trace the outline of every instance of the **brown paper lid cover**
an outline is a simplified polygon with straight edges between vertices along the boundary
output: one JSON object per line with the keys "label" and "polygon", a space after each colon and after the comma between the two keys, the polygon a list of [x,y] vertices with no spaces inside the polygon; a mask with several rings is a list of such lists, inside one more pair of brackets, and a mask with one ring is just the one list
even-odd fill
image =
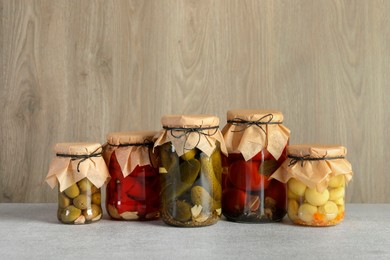
{"label": "brown paper lid cover", "polygon": [[228,122],[222,131],[228,152],[231,153],[241,153],[245,160],[249,160],[263,149],[266,148],[272,155],[275,159],[279,159],[288,142],[290,135],[290,130],[282,124],[283,120],[283,115],[281,112],[274,110],[252,110],[238,109],[236,110],[229,110],[227,113],[227,118]]}
{"label": "brown paper lid cover", "polygon": [[161,122],[163,126],[174,127],[182,127],[187,128],[198,127],[219,126],[219,118],[215,116],[211,115],[165,115],[161,118]]}
{"label": "brown paper lid cover", "polygon": [[353,174],[351,165],[345,157],[347,150],[345,147],[338,145],[306,144],[301,144],[297,145],[291,145],[287,147],[288,158],[274,174],[269,177],[274,178],[284,183],[287,183],[289,179],[294,178],[299,180],[310,188],[317,188],[317,190],[321,192],[328,187],[328,183],[331,177],[340,175],[344,175],[346,184],[352,179]]}
{"label": "brown paper lid cover", "polygon": [[[123,176],[126,177],[132,173],[137,166],[153,165],[157,165],[157,161],[153,163],[150,161],[155,159],[154,155],[150,153],[148,144],[153,143],[158,133],[157,131],[131,131],[127,132],[115,132],[107,134],[107,141],[108,143],[104,150],[103,156],[105,160],[107,165],[110,165],[110,162],[112,154],[115,150],[115,156],[117,161],[120,166]],[[139,144],[137,145],[130,145],[132,144]]]}
{"label": "brown paper lid cover", "polygon": [[[63,191],[72,185],[84,178],[88,178],[96,187],[100,188],[110,177],[107,167],[102,156],[101,157],[102,149],[101,144],[97,143],[80,142],[78,143],[58,143],[54,149],[57,155],[52,161],[49,167],[49,170],[45,180],[53,189],[59,182],[60,191]],[[87,158],[80,158],[72,157],[72,155],[95,155]]]}

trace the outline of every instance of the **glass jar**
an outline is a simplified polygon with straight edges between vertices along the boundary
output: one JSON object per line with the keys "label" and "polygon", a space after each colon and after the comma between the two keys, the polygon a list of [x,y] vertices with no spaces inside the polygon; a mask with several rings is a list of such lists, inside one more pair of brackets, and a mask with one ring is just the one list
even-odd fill
{"label": "glass jar", "polygon": [[290,220],[296,224],[310,226],[330,226],[338,224],[344,219],[345,211],[345,187],[352,177],[352,168],[349,162],[345,158],[346,152],[346,148],[342,146],[328,145],[292,145],[287,148],[288,159],[282,166],[272,177],[281,181],[287,183],[287,194],[288,200],[287,209]]}
{"label": "glass jar", "polygon": [[157,132],[151,131],[139,131],[135,132],[110,133],[107,137],[107,146],[105,146],[104,158],[109,166],[109,170],[111,178],[106,188],[106,209],[111,218],[119,220],[153,220],[159,218],[160,199],[159,201],[160,187],[158,169],[156,158],[152,153],[153,143],[153,139]]}
{"label": "glass jar", "polygon": [[100,187],[105,183],[109,176],[107,167],[102,157],[102,148],[100,144],[96,143],[60,143],[55,146],[56,156],[51,163],[46,180],[53,189],[59,183],[58,192],[58,204],[57,217],[60,222],[67,224],[87,224],[102,219],[101,196]]}
{"label": "glass jar", "polygon": [[167,115],[162,118],[163,130],[160,136],[154,146],[159,148],[160,157],[159,164],[159,171],[161,178],[161,217],[165,223],[175,226],[188,227],[207,226],[215,223],[220,219],[221,211],[221,195],[222,191],[221,184],[222,165],[221,164],[221,149],[226,152],[223,140],[222,135],[218,129],[219,120],[216,116],[198,115]]}
{"label": "glass jar", "polygon": [[222,198],[222,210],[225,217],[231,221],[258,223],[276,221],[281,221],[286,213],[286,185],[276,180],[270,180],[269,176],[277,170],[286,158],[286,148],[288,144],[290,131],[282,125],[283,116],[279,111],[259,110],[230,110],[227,114],[228,123],[222,131],[229,155],[226,159],[226,163],[227,173],[224,177],[223,193]]}

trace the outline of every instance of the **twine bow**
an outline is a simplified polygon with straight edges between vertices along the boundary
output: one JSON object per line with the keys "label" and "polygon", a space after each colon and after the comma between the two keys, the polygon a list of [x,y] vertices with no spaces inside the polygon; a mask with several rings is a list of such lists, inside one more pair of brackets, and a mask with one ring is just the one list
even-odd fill
{"label": "twine bow", "polygon": [[[202,134],[204,136],[211,136],[217,133],[219,126],[201,127],[189,128],[177,127],[173,127],[163,126],[163,129],[170,131],[170,132],[173,137],[178,139],[184,136],[186,137],[183,148],[183,153],[185,149],[186,150],[190,150],[193,148],[187,148],[185,147],[190,134],[193,133],[197,133],[198,135],[198,140],[195,146],[193,147],[197,147],[197,146],[200,142]],[[206,132],[208,133],[202,132],[206,130],[215,130],[211,133]]]}
{"label": "twine bow", "polygon": [[98,152],[96,152],[100,149],[102,149],[102,146],[100,146],[90,154],[82,155],[63,154],[57,153],[56,156],[59,157],[67,158],[71,158],[71,161],[80,160],[77,165],[77,172],[80,172],[79,169],[80,164],[90,158],[99,157],[103,156],[102,155],[102,151]]}
{"label": "twine bow", "polygon": [[310,155],[300,156],[296,156],[290,155],[286,156],[291,159],[288,165],[289,168],[299,162],[301,163],[301,167],[303,167],[305,161],[311,161],[330,160],[343,159],[346,157],[342,156],[330,157],[326,157],[327,155],[326,153],[323,157],[319,157],[315,158],[316,157],[310,157]]}
{"label": "twine bow", "polygon": [[[245,130],[251,126],[253,126],[254,125],[258,127],[266,134],[266,130],[263,127],[263,125],[274,124],[282,124],[282,122],[272,122],[273,116],[273,114],[268,114],[255,121],[250,121],[239,118],[235,118],[231,120],[229,120],[226,122],[233,124],[231,125],[240,126],[244,126],[243,129],[231,131],[234,132],[240,132]],[[267,118],[268,116],[269,118],[269,119],[265,121],[262,121]]]}

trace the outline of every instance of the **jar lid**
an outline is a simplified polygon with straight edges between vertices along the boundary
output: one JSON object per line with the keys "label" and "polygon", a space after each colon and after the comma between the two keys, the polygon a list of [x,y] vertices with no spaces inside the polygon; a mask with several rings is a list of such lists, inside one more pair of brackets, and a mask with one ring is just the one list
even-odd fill
{"label": "jar lid", "polygon": [[57,154],[78,155],[88,155],[92,153],[96,152],[101,148],[101,144],[97,143],[89,142],[77,142],[73,143],[57,143],[54,149]]}
{"label": "jar lid", "polygon": [[219,118],[215,116],[211,115],[164,115],[161,119],[162,126],[173,127],[193,128],[198,127],[208,127],[219,126]]}
{"label": "jar lid", "polygon": [[112,145],[133,144],[142,144],[146,142],[150,143],[154,141],[155,137],[158,133],[157,131],[130,131],[126,132],[112,132],[107,135],[107,140],[108,144]]}
{"label": "jar lid", "polygon": [[291,156],[303,157],[320,158],[325,158],[323,159],[330,158],[345,157],[347,150],[344,146],[337,145],[315,144],[297,144],[295,145],[291,145],[287,147],[287,154]]}
{"label": "jar lid", "polygon": [[237,119],[239,120],[243,120],[247,121],[254,122],[258,121],[263,123],[268,122],[282,123],[283,121],[283,115],[280,111],[272,110],[257,110],[241,109],[238,109],[234,110],[229,110],[227,113],[227,120],[229,121]]}

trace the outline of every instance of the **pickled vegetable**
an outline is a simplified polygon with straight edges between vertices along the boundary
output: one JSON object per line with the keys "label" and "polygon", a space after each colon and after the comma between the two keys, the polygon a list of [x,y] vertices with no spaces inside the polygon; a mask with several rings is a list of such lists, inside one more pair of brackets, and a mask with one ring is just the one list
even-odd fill
{"label": "pickled vegetable", "polygon": [[97,220],[101,218],[101,213],[100,198],[101,196],[100,189],[96,188],[87,178],[85,178],[74,184],[61,193],[59,190],[58,197],[58,203],[59,207],[57,216],[60,221],[67,224],[85,224],[90,223]]}
{"label": "pickled vegetable", "polygon": [[72,199],[77,197],[80,193],[80,191],[77,185],[75,184],[73,184],[64,191],[67,196]]}
{"label": "pickled vegetable", "polygon": [[174,149],[165,146],[165,143],[162,148],[165,155],[160,157],[160,167],[169,168],[166,173],[161,172],[161,215],[164,221],[168,224],[176,226],[204,226],[213,224],[218,220],[221,213],[221,192],[222,194],[221,182],[222,168],[220,152],[218,149],[209,157],[199,150],[195,148],[178,157]]}
{"label": "pickled vegetable", "polygon": [[[303,183],[295,179],[290,179],[288,183],[288,205],[287,210],[289,218],[295,223],[302,225],[319,226],[325,226],[334,225],[340,222],[344,217],[344,209],[345,185],[344,176],[338,176],[330,178],[329,185],[324,191],[320,192],[315,188],[306,187]],[[304,196],[298,196],[297,193],[301,194],[304,190]]]}
{"label": "pickled vegetable", "polygon": [[[160,188],[159,175],[157,169],[151,166],[153,165],[136,166],[129,176],[124,177],[118,161],[117,161],[115,152],[113,152],[110,161],[109,170],[111,177],[106,189],[106,209],[111,218],[121,220],[138,220],[142,221],[155,219],[159,218],[159,211],[160,205],[159,198]],[[92,195],[92,201],[96,201],[100,200],[100,197]]]}
{"label": "pickled vegetable", "polygon": [[[243,222],[260,222],[281,221],[286,213],[286,185],[276,180],[269,180],[268,178],[272,173],[276,171],[283,161],[278,162],[265,148],[251,159],[246,161],[241,154],[229,154],[227,159],[228,171],[225,182],[222,200],[222,211],[228,220]],[[295,199],[300,197],[294,194]]]}

